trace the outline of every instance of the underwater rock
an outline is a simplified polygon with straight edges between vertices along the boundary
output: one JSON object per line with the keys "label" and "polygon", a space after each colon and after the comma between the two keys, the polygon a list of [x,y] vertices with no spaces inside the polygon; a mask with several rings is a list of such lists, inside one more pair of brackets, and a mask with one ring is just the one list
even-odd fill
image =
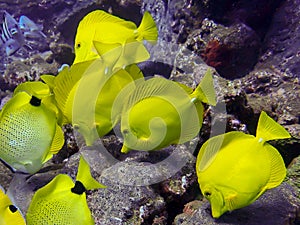
{"label": "underwater rock", "polygon": [[245,208],[235,210],[229,213],[224,214],[218,219],[213,219],[211,215],[210,206],[209,202],[206,200],[190,203],[190,210],[186,209],[184,213],[177,216],[174,221],[174,225],[223,225],[235,224],[252,225],[270,224],[275,225],[289,224],[291,225],[300,220],[299,219],[300,201],[294,188],[287,183],[283,183],[279,187],[269,190],[253,203]]}
{"label": "underwater rock", "polygon": [[56,74],[57,72],[58,65],[54,63],[50,64],[46,62],[44,58],[41,57],[44,55],[35,55],[30,58],[25,60],[18,60],[14,61],[8,65],[3,76],[4,80],[7,84],[6,88],[12,90],[19,84],[20,84],[27,81],[34,81],[39,80],[40,76],[40,75],[47,74]]}
{"label": "underwater rock", "polygon": [[199,190],[198,189],[199,186],[197,181],[197,177],[195,173],[195,158],[191,155],[191,160],[178,172],[173,176],[169,178],[154,186],[155,191],[159,193],[164,199],[166,203],[166,208],[168,215],[167,219],[169,225],[174,218],[182,209],[185,204],[190,201],[196,198]]}
{"label": "underwater rock", "polygon": [[239,23],[226,27],[208,20],[204,20],[201,29],[194,31],[188,38],[186,44],[189,49],[197,53],[210,66],[214,67],[221,76],[231,80],[245,76],[253,68],[257,61],[260,47],[261,44],[258,35],[249,27],[243,23]]}
{"label": "underwater rock", "polygon": [[6,191],[8,188],[10,183],[13,178],[13,172],[6,166],[1,162],[0,163],[0,184]]}
{"label": "underwater rock", "polygon": [[155,220],[155,216],[166,216],[164,199],[160,196],[148,185],[142,185],[146,182],[151,182],[152,176],[160,176],[161,171],[148,166],[148,163],[130,162],[120,162],[109,168],[102,171],[101,182],[107,186],[107,188],[95,192],[88,196],[88,203],[95,219],[95,224],[109,224],[113,225],[130,224],[152,224],[151,221]]}
{"label": "underwater rock", "polygon": [[[290,164],[287,171],[287,176],[285,180],[288,183],[294,186],[298,193],[298,197],[300,197],[300,156],[299,156],[293,160]],[[300,214],[298,219],[299,221],[300,223]]]}
{"label": "underwater rock", "polygon": [[50,50],[51,50],[53,54],[47,59],[47,62],[52,62],[50,61],[54,60],[60,65],[66,64],[71,65],[72,65],[73,62],[75,57],[74,53],[72,52],[72,48],[70,45],[64,44],[51,43],[50,46]]}
{"label": "underwater rock", "polygon": [[204,15],[209,18],[215,21],[224,25],[230,25],[241,22],[245,24],[250,27],[258,33],[263,37],[266,31],[266,29],[269,25],[273,15],[277,8],[284,0],[270,0],[260,1],[262,0],[247,1],[225,0],[226,1],[214,0],[207,0],[205,1],[200,1],[202,10]]}
{"label": "underwater rock", "polygon": [[274,15],[271,24],[270,28],[267,33],[263,45],[263,53],[256,67],[262,69],[273,68],[273,70],[278,71],[282,79],[290,79],[294,80],[299,84],[300,74],[300,69],[299,65],[300,59],[299,55],[300,55],[299,49],[300,43],[300,19],[299,15],[300,9],[299,1],[287,0],[280,6]]}

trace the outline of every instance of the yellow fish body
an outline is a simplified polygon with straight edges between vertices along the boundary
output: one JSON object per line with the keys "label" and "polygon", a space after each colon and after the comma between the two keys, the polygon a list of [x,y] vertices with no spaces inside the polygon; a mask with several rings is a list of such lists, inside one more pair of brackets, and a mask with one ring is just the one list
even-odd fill
{"label": "yellow fish body", "polygon": [[[87,61],[101,57],[106,62],[105,64],[109,67],[114,66],[121,68],[132,63],[136,63],[147,60],[150,56],[142,41],[145,40],[152,42],[156,42],[158,34],[155,22],[153,20],[149,12],[146,11],[138,28],[132,21],[127,21],[100,10],[95,10],[84,17],[79,23],[75,39],[75,57],[74,64],[84,61]],[[114,49],[115,53],[110,55],[105,53]],[[129,63],[125,58],[133,58],[133,62]]]}
{"label": "yellow fish body", "polygon": [[94,222],[87,204],[85,191],[100,188],[105,188],[105,186],[97,182],[91,175],[89,166],[85,160],[81,157],[80,159],[78,171],[75,184],[69,176],[64,174],[59,174],[50,182],[35,193],[27,211],[26,217],[27,225],[51,225],[55,224],[60,225],[72,225],[76,224],[93,225]]}
{"label": "yellow fish body", "polygon": [[25,221],[19,209],[14,205],[13,204],[10,199],[4,192],[3,188],[0,185],[0,225],[26,225],[25,222]]}
{"label": "yellow fish body", "polygon": [[208,103],[212,105],[216,105],[212,76],[209,70],[194,92],[189,88],[181,84],[162,78],[154,78],[141,82],[125,101],[119,102],[124,105],[121,118],[121,131],[124,139],[123,148],[120,150],[125,153],[132,149],[149,151],[163,148],[171,144],[183,143],[191,139],[196,136],[202,126],[203,114],[203,107],[202,102]]}
{"label": "yellow fish body", "polygon": [[[92,60],[72,65],[70,68],[66,68],[58,74],[54,81],[55,86],[53,90],[57,104],[63,115],[64,115],[63,124],[70,123],[75,127],[79,129],[78,130],[83,136],[87,145],[92,145],[96,139],[108,133],[116,122],[112,120],[111,111],[116,97],[125,86],[134,82],[134,80],[143,78],[143,75],[138,67],[134,64],[128,66],[124,69],[121,69],[111,75],[105,74],[103,67],[100,66],[104,64],[99,60]],[[90,121],[88,117],[90,117],[85,109],[91,104],[92,114],[92,120]],[[82,88],[82,84],[88,75],[91,83]],[[99,82],[99,87],[92,88],[95,82]],[[96,95],[96,100],[93,102],[92,96]],[[94,127],[97,132],[92,132]],[[76,114],[74,116],[74,110]]]}
{"label": "yellow fish body", "polygon": [[[23,84],[21,87],[16,89],[13,96],[5,105],[0,113],[0,158],[16,171],[28,173],[34,173],[38,171],[46,161],[50,159],[52,155],[58,152],[64,143],[64,136],[62,130],[57,123],[56,111],[52,110],[56,108],[47,97],[48,92],[42,89],[47,89],[47,85],[40,82],[38,85],[29,82]],[[41,98],[39,98],[30,94],[35,92],[33,86],[40,88],[35,94]]]}
{"label": "yellow fish body", "polygon": [[265,141],[276,139],[290,138],[290,134],[282,127],[269,117],[265,112],[261,112],[256,133],[256,137],[254,136],[235,131],[213,137],[203,144],[198,155],[196,165],[196,170],[201,190],[203,194],[211,203],[212,215],[215,218],[219,218],[225,212],[244,207],[252,203],[258,198],[267,190],[278,186],[283,180],[286,174],[286,170],[284,162],[278,151]]}

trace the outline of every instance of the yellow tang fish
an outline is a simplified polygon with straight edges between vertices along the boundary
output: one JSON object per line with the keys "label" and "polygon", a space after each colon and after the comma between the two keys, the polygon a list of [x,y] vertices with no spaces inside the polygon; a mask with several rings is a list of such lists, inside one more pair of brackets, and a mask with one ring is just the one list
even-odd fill
{"label": "yellow tang fish", "polygon": [[[68,68],[64,68],[57,76],[54,80],[54,88],[53,90],[57,104],[63,115],[63,124],[71,123],[83,136],[87,145],[92,145],[96,139],[108,133],[112,128],[115,122],[112,120],[111,111],[113,105],[116,97],[123,88],[137,79],[143,78],[143,74],[137,66],[133,64],[112,74],[105,74],[102,61],[98,59],[75,64]],[[96,132],[93,132],[93,128],[95,128]],[[52,80],[47,77],[46,80]],[[88,109],[90,106],[90,112]]]}
{"label": "yellow tang fish", "polygon": [[72,225],[76,224],[89,225],[93,225],[94,221],[87,203],[85,191],[100,188],[105,188],[105,186],[97,182],[91,175],[89,166],[82,156],[81,156],[75,184],[69,176],[65,174],[59,174],[50,182],[35,193],[27,211],[26,217],[27,225],[51,225],[55,224],[60,225]]}
{"label": "yellow tang fish", "polygon": [[25,221],[19,209],[12,203],[10,199],[5,193],[2,187],[0,185],[0,225],[26,225]]}
{"label": "yellow tang fish", "polygon": [[163,148],[171,144],[179,144],[190,140],[197,135],[202,125],[204,107],[202,103],[207,103],[212,105],[216,104],[212,75],[209,69],[195,91],[190,88],[178,83],[162,78],[157,77],[138,83],[136,89],[131,93],[127,99],[120,98],[119,104],[124,105],[121,117],[121,131],[124,141],[121,151],[126,154],[130,149],[150,151]]}
{"label": "yellow tang fish", "polygon": [[26,82],[16,88],[13,96],[4,106],[0,114],[0,158],[14,170],[32,174],[38,171],[43,165],[47,161],[60,150],[64,142],[64,136],[61,127],[58,126],[57,121],[57,111],[56,107],[52,102],[49,89],[47,85],[40,82]]}
{"label": "yellow tang fish", "polygon": [[[75,39],[75,57],[74,64],[84,61],[87,61],[101,57],[105,61],[107,66],[110,67],[122,68],[132,63],[137,63],[147,60],[150,56],[142,41],[146,40],[150,42],[156,42],[158,34],[156,25],[149,12],[145,12],[139,27],[137,27],[132,21],[127,21],[100,10],[95,10],[84,17],[79,23]],[[115,53],[113,54],[104,54],[114,49]],[[128,62],[128,58],[132,58],[133,62]]]}
{"label": "yellow tang fish", "polygon": [[211,138],[203,144],[198,155],[196,165],[196,170],[201,190],[203,194],[211,203],[212,215],[216,219],[226,212],[247,206],[253,202],[258,198],[267,190],[276,187],[282,182],[286,175],[286,170],[284,162],[280,154],[274,147],[267,143],[268,140],[290,138],[290,134],[286,130],[267,115],[266,113],[262,111],[259,119],[256,133],[256,137],[251,135],[236,131],[231,132],[216,136]]}

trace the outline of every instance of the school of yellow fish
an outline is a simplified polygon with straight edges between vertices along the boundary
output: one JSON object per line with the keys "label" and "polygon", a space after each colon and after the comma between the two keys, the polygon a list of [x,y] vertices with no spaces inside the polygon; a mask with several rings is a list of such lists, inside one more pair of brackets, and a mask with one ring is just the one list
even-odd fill
{"label": "school of yellow fish", "polygon": [[[184,85],[164,78],[155,77],[145,80],[141,71],[136,63],[143,62],[151,56],[144,44],[146,40],[153,45],[157,41],[158,33],[155,22],[148,11],[144,13],[141,23],[138,27],[132,22],[127,21],[100,10],[95,10],[84,17],[79,23],[74,43],[75,59],[72,65],[61,70],[57,76],[43,75],[40,81],[23,83],[16,88],[12,97],[0,111],[0,159],[15,172],[34,174],[61,149],[64,143],[63,125],[70,124],[82,135],[87,145],[91,145],[99,138],[110,132],[119,123],[124,141],[121,152],[126,153],[131,150],[149,151],[161,149],[172,144],[179,144],[189,141],[198,134],[202,126],[204,109],[203,103],[216,106],[216,98],[212,74],[209,69],[195,90]],[[246,206],[253,202],[267,190],[278,186],[283,180],[286,174],[286,169],[282,158],[276,149],[265,141],[276,139],[289,138],[289,133],[262,111],[258,124],[256,136],[248,135],[241,132],[231,132],[211,138],[201,146],[197,159],[196,170],[201,191],[204,197],[210,201],[213,217],[217,218],[226,212]],[[75,184],[69,176],[60,174],[45,186],[36,191],[26,214],[26,225],[72,224],[95,224],[87,204],[85,191],[106,187],[92,178],[88,163],[81,156]],[[17,206],[12,201],[1,188],[0,193],[0,225],[13,224],[25,224],[25,220]]]}

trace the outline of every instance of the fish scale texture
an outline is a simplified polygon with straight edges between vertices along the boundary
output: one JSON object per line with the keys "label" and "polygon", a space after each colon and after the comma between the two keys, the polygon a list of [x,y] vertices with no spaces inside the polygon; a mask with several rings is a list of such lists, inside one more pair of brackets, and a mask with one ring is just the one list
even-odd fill
{"label": "fish scale texture", "polygon": [[[41,199],[41,200],[34,203],[38,206],[33,206],[35,209],[34,213],[31,213],[30,218],[27,218],[29,224],[45,225],[50,224],[56,224],[58,220],[57,218],[59,218],[59,224],[56,225],[75,225],[73,224],[72,223],[72,209],[72,205],[68,204],[68,200],[64,201],[61,198],[58,202],[56,199],[50,200],[45,200]],[[40,216],[43,215],[43,217]]]}
{"label": "fish scale texture", "polygon": [[[31,149],[39,149],[41,141],[45,141],[48,142],[48,147],[51,143],[52,139],[51,140],[52,135],[50,134],[49,130],[45,130],[42,123],[43,119],[43,115],[42,115],[37,112],[36,113],[31,110],[30,111],[26,109],[28,107],[24,107],[13,113],[6,113],[2,118],[0,122],[0,151],[8,157],[19,158],[19,159],[29,154],[32,154],[32,152],[28,150],[27,146],[31,146]],[[48,140],[42,140],[44,139],[50,139]]]}

